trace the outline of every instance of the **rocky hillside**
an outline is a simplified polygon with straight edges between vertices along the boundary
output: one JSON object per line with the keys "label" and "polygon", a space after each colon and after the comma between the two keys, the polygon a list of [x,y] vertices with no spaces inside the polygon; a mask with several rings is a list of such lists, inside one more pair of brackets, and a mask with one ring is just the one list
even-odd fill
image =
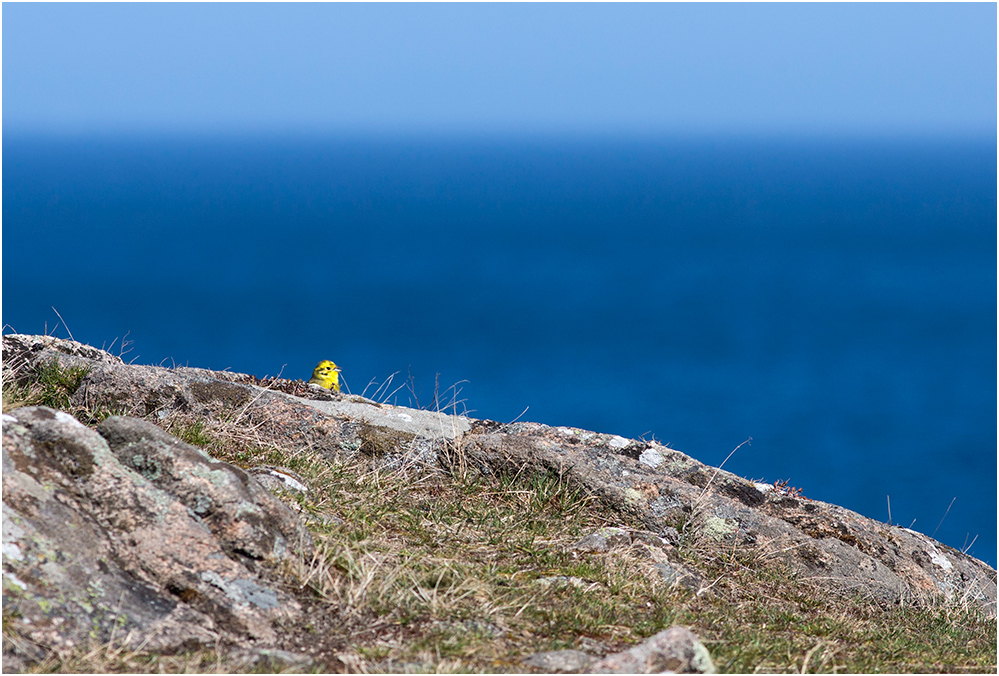
{"label": "rocky hillside", "polygon": [[712,467],[658,443],[535,423],[503,424],[433,411],[402,408],[293,381],[198,369],[131,365],[102,350],[47,336],[3,336],[3,671],[508,671],[619,673],[671,671],[995,671],[996,571],[983,563],[921,534],[807,498],[788,486],[758,484]]}

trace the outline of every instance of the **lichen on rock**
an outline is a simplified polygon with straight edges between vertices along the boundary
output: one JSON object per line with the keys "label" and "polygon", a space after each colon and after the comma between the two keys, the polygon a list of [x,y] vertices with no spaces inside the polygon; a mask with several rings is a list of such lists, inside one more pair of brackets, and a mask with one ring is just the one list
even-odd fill
{"label": "lichen on rock", "polygon": [[[4,609],[16,609],[20,630],[35,643],[63,653],[117,636],[121,645],[169,652],[196,645],[248,643],[266,646],[275,641],[274,625],[295,617],[300,611],[298,602],[273,585],[263,564],[274,564],[311,548],[309,534],[291,511],[254,482],[241,481],[242,470],[213,461],[147,422],[125,418],[109,419],[101,427],[121,456],[114,453],[105,437],[66,414],[43,407],[23,407],[3,416],[3,543]],[[156,461],[162,469],[152,480],[127,465],[138,457]],[[207,496],[211,508],[198,513],[196,496]]]}

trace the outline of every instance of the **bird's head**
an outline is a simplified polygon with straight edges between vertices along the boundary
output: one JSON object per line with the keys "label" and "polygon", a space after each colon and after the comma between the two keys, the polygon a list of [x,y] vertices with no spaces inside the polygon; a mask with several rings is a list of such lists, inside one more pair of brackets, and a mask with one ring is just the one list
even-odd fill
{"label": "bird's head", "polygon": [[338,375],[340,368],[333,362],[329,360],[322,360],[315,368],[309,383],[318,384],[325,388],[339,391]]}
{"label": "bird's head", "polygon": [[328,377],[333,371],[340,371],[339,367],[333,362],[329,360],[322,360],[315,368],[313,374],[315,376],[324,376]]}

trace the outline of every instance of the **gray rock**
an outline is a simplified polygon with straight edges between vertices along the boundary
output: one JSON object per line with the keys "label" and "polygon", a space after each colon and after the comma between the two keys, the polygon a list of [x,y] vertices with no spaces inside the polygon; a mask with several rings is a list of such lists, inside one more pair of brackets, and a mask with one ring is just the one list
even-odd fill
{"label": "gray rock", "polygon": [[539,653],[530,656],[522,660],[521,664],[533,671],[544,673],[582,673],[587,671],[590,664],[594,662],[595,658],[581,651],[575,650],[559,650]]}
{"label": "gray rock", "polygon": [[130,468],[173,496],[188,508],[192,516],[208,527],[230,557],[241,560],[252,568],[257,561],[277,562],[285,557],[291,548],[309,552],[312,546],[311,537],[299,518],[279,500],[241,469],[227,463],[215,461],[198,448],[180,441],[149,422],[116,416],[109,418],[99,425],[97,431],[106,439],[110,449],[123,465]]}
{"label": "gray rock", "polygon": [[469,430],[469,419],[463,416],[449,415],[441,412],[421,410],[386,404],[379,404],[359,397],[338,401],[327,401],[309,400],[304,402],[325,415],[349,418],[377,428],[390,430],[414,438],[438,439],[453,440]]}
{"label": "gray rock", "polygon": [[[101,427],[118,450],[115,455],[104,438],[65,413],[42,407],[27,407],[3,415],[3,606],[13,627],[23,638],[62,655],[95,642],[162,652],[235,643],[261,648],[274,645],[277,627],[300,616],[300,605],[272,582],[267,570],[312,545],[294,514],[237,468],[208,460],[203,454],[141,420],[107,420]],[[20,655],[16,648],[4,658],[37,660],[38,655]],[[240,509],[248,518],[240,524]],[[127,466],[118,456],[131,459]]]}
{"label": "gray rock", "polygon": [[278,492],[282,491],[296,495],[307,496],[310,490],[305,480],[294,472],[283,467],[263,466],[257,466],[247,470],[262,486],[272,492]]}
{"label": "gray rock", "polygon": [[625,529],[614,527],[605,527],[583,537],[572,546],[573,549],[584,551],[599,552],[606,552],[616,547],[631,545],[632,539],[630,533]]}
{"label": "gray rock", "polygon": [[638,458],[640,462],[654,469],[665,462],[665,460],[660,452],[653,448],[648,448],[641,453]]}
{"label": "gray rock", "polygon": [[614,654],[588,665],[588,672],[593,673],[618,673],[641,674],[670,672],[675,673],[715,673],[715,669],[707,649],[703,646],[694,634],[686,628],[676,626],[655,635],[639,645],[621,653]]}
{"label": "gray rock", "polygon": [[637,674],[670,672],[675,673],[716,673],[708,652],[693,633],[683,627],[672,627],[626,651],[598,658],[578,650],[563,650],[538,653],[525,658],[520,664],[532,671],[546,673],[628,673]]}
{"label": "gray rock", "polygon": [[696,591],[700,588],[700,580],[698,576],[693,575],[683,567],[677,564],[669,563],[655,563],[654,567],[668,584],[680,584],[689,589]]}
{"label": "gray rock", "polygon": [[674,545],[661,536],[645,531],[635,531],[631,533],[632,542],[640,542],[652,547],[665,551],[675,551]]}

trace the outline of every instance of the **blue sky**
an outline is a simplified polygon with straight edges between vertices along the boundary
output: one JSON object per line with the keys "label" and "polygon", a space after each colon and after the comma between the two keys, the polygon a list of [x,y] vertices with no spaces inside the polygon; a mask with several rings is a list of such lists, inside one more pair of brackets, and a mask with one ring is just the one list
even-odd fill
{"label": "blue sky", "polygon": [[994,134],[996,130],[996,4],[272,4],[98,4],[4,3],[3,8],[3,128],[5,132],[237,131],[403,132],[804,133]]}

